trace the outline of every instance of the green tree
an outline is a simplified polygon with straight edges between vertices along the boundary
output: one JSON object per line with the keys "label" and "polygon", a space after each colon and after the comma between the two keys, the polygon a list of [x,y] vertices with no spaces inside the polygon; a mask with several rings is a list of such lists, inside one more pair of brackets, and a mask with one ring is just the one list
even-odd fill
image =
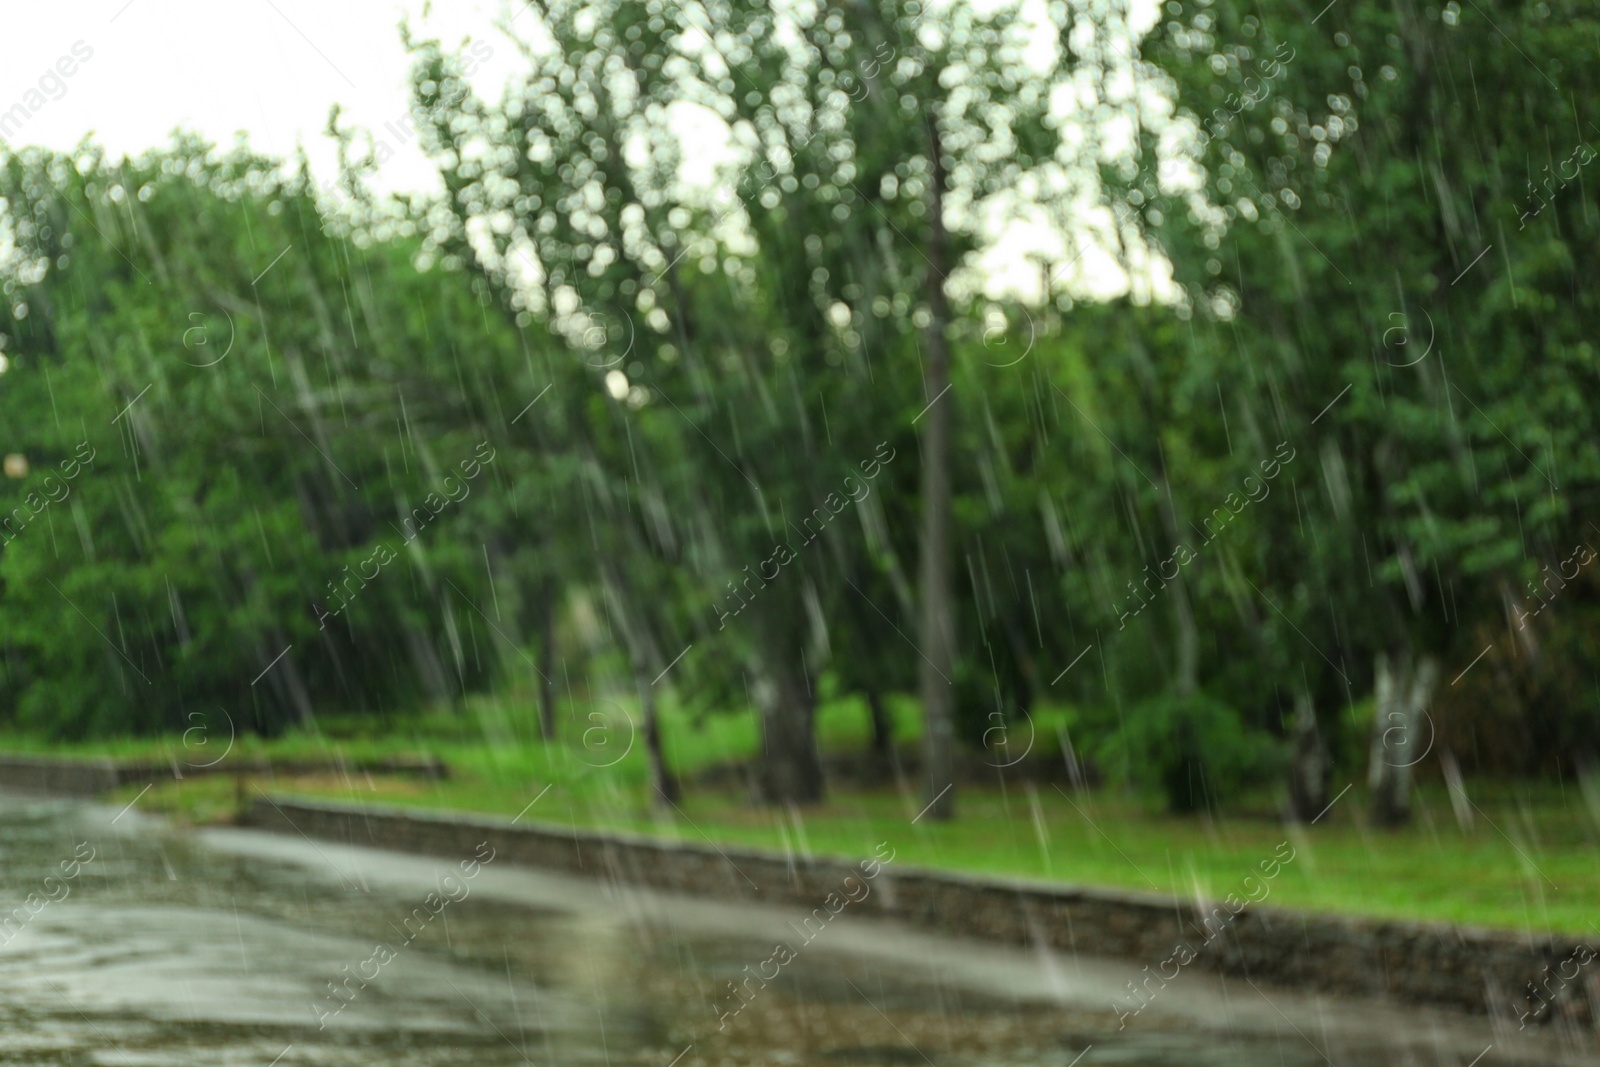
{"label": "green tree", "polygon": [[[1262,593],[1297,631],[1322,693],[1375,683],[1381,694],[1372,753],[1376,821],[1403,821],[1410,746],[1424,744],[1433,680],[1462,670],[1519,604],[1517,580],[1567,552],[1592,506],[1600,464],[1592,413],[1576,399],[1593,392],[1598,364],[1581,325],[1595,317],[1594,296],[1580,283],[1593,269],[1595,202],[1576,176],[1590,129],[1579,105],[1595,76],[1581,49],[1594,13],[1577,4],[1338,5],[1311,21],[1295,6],[1219,3],[1170,5],[1143,52],[1171,81],[1181,122],[1149,124],[1131,194],[1160,225],[1163,247],[1197,314],[1222,320],[1230,348],[1250,355],[1271,394],[1273,420],[1316,463],[1316,481],[1303,485],[1298,536],[1277,552]],[[1189,190],[1158,182],[1156,162],[1176,155],[1199,162],[1203,181]],[[1536,217],[1525,191],[1549,166],[1564,184],[1535,187],[1549,208]]]}
{"label": "green tree", "polygon": [[[271,732],[311,720],[317,708],[383,712],[424,697],[443,700],[488,681],[495,659],[480,653],[479,624],[450,587],[480,588],[481,557],[472,538],[459,536],[495,476],[484,424],[451,387],[468,336],[476,348],[512,345],[484,329],[479,303],[462,276],[416,270],[417,240],[399,235],[361,250],[326,231],[302,173],[285,177],[277,162],[184,138],[167,149],[115,164],[89,145],[68,156],[33,150],[0,159],[0,186],[16,249],[6,271],[8,368],[0,383],[8,449],[57,468],[82,443],[91,458],[47,507],[34,508],[34,479],[1,486],[12,522],[0,560],[8,690],[18,723],[59,734],[186,728],[191,714],[237,714],[239,728]],[[439,433],[417,433],[418,423],[438,419]]]}

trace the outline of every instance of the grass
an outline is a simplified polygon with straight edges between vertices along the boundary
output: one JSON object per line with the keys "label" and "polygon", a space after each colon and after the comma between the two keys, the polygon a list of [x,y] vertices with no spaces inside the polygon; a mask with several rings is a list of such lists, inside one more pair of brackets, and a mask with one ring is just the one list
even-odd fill
{"label": "grass", "polygon": [[[433,755],[471,776],[499,779],[520,774],[558,781],[579,790],[645,789],[648,771],[631,699],[594,698],[569,709],[557,726],[561,742],[551,747],[539,742],[532,700],[505,697],[472,699],[458,712],[438,713],[386,723],[372,718],[325,718],[313,729],[299,729],[274,738],[237,734],[219,711],[214,722],[198,720],[188,734],[62,742],[28,734],[0,733],[0,752],[68,757],[109,757],[130,762],[199,767],[220,762],[221,767],[248,761],[353,763]],[[660,708],[668,762],[682,775],[691,776],[717,764],[744,761],[755,750],[759,729],[751,716],[705,715],[668,700]],[[869,735],[868,716],[862,701],[847,699],[824,702],[817,714],[817,735],[823,748],[838,750],[865,747]],[[920,722],[913,701],[892,698],[888,703],[898,741],[912,743],[920,736]],[[1068,713],[1060,708],[1040,721],[1064,721]]]}
{"label": "grass", "polygon": [[[1297,852],[1271,885],[1266,904],[1404,919],[1440,920],[1522,931],[1575,935],[1600,932],[1600,808],[1571,783],[1472,782],[1471,801],[1461,822],[1443,789],[1419,789],[1414,825],[1401,831],[1375,831],[1364,825],[1364,789],[1354,785],[1315,827],[1286,828],[1274,816],[1271,796],[1210,817],[1178,817],[1161,813],[1139,798],[1109,788],[1081,793],[1050,786],[962,787],[957,820],[940,825],[917,817],[924,804],[913,783],[880,790],[834,790],[825,804],[801,809],[758,809],[739,791],[691,787],[676,810],[651,811],[645,802],[647,770],[639,744],[627,745],[628,721],[617,706],[578,709],[549,746],[529,736],[532,711],[527,705],[485,699],[456,714],[414,720],[384,736],[370,736],[346,724],[326,723],[322,732],[237,743],[232,755],[266,756],[275,760],[364,759],[430,754],[445,760],[453,775],[440,781],[339,770],[300,776],[199,776],[157,786],[139,801],[201,822],[225,818],[259,791],[512,818],[534,801],[522,821],[550,825],[620,829],[677,839],[860,858],[882,840],[895,847],[899,864],[1217,898],[1244,890],[1243,884],[1286,838]],[[686,708],[662,709],[669,760],[686,777],[719,763],[746,759],[755,748],[755,724],[745,717],[698,717]],[[200,763],[216,759],[191,739],[186,748],[180,739],[53,747],[49,751]],[[830,702],[819,711],[818,733],[825,748],[841,749],[866,743],[865,709],[848,702]],[[892,707],[902,743],[916,734],[915,708],[907,702]],[[1070,726],[1070,708],[1047,715]],[[0,738],[0,750],[23,748]]]}

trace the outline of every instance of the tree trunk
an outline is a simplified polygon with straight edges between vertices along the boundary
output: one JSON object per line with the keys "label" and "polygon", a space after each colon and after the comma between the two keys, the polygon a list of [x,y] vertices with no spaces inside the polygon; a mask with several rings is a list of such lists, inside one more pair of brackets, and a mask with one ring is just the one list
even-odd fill
{"label": "tree trunk", "polygon": [[619,604],[618,622],[631,667],[639,700],[645,746],[650,772],[650,801],[653,806],[676,801],[680,794],[678,784],[666,767],[663,755],[651,665],[659,660],[647,616],[631,610],[638,602],[627,569],[606,563],[602,567],[606,591]]}
{"label": "tree trunk", "polygon": [[893,748],[892,723],[881,692],[875,688],[867,690],[866,699],[870,716],[871,732],[869,755],[870,773],[874,781],[886,781],[893,764]]}
{"label": "tree trunk", "polygon": [[1413,766],[1427,754],[1424,745],[1431,743],[1431,726],[1424,727],[1426,710],[1438,678],[1437,663],[1430,657],[1424,657],[1414,671],[1407,656],[1392,664],[1386,656],[1379,656],[1376,668],[1375,703],[1372,743],[1369,758],[1369,784],[1371,788],[1371,820],[1375,825],[1389,827],[1404,825],[1410,821],[1410,790]]}
{"label": "tree trunk", "polygon": [[1397,755],[1404,759],[1404,739],[1409,732],[1396,696],[1400,685],[1387,657],[1379,655],[1375,671],[1374,712],[1369,760],[1369,785],[1371,792],[1371,820],[1378,825],[1400,825],[1409,819],[1407,790],[1398,778],[1407,771],[1393,762]]}
{"label": "tree trunk", "polygon": [[554,655],[555,596],[553,583],[546,582],[541,585],[537,609],[539,613],[539,665],[538,670],[540,729],[542,739],[547,742],[552,741],[556,733],[555,704],[555,690],[552,676]]}
{"label": "tree trunk", "polygon": [[925,717],[924,797],[926,818],[946,821],[954,816],[953,606],[950,591],[951,495],[949,457],[953,401],[944,395],[950,384],[949,352],[946,334],[950,315],[944,288],[946,269],[946,238],[942,214],[946,179],[937,119],[930,115],[928,125],[932,179],[928,257],[927,296],[931,315],[924,372],[927,421],[922,440],[922,480],[924,524],[921,548],[921,638],[920,691]]}
{"label": "tree trunk", "polygon": [[1189,599],[1185,578],[1181,574],[1175,585],[1173,601],[1177,638],[1178,657],[1174,691],[1179,697],[1186,698],[1193,697],[1198,688],[1199,643],[1200,636]]}
{"label": "tree trunk", "polygon": [[818,803],[824,795],[823,777],[813,729],[813,702],[801,668],[786,662],[766,663],[755,685],[755,695],[761,719],[761,749],[757,763],[757,788],[760,801],[769,805]]}
{"label": "tree trunk", "polygon": [[1311,697],[1308,692],[1302,692],[1297,696],[1294,729],[1293,756],[1290,771],[1290,820],[1297,822],[1308,822],[1321,815],[1328,805],[1328,781],[1329,759],[1319,731]]}
{"label": "tree trunk", "polygon": [[[1151,596],[1172,584],[1172,606],[1176,643],[1176,665],[1170,688],[1176,696],[1186,699],[1195,695],[1199,688],[1200,632],[1194,615],[1185,572],[1181,565],[1171,580],[1161,573],[1161,563],[1156,563],[1154,576],[1146,569],[1146,576],[1139,581]],[[1188,540],[1179,523],[1163,448],[1157,438],[1152,456],[1157,474],[1156,485],[1159,495],[1157,511],[1172,552]],[[1155,385],[1154,371],[1139,375],[1140,406],[1148,425],[1161,426],[1163,418]],[[1129,330],[1128,342],[1140,365],[1151,367],[1153,363],[1137,333]],[[1152,577],[1157,584],[1156,589],[1149,586]]]}
{"label": "tree trunk", "polygon": [[679,783],[666,766],[664,758],[659,720],[653,687],[642,672],[636,670],[635,679],[643,721],[642,731],[649,765],[651,790],[650,799],[652,806],[659,806],[666,803],[675,803],[682,797]]}

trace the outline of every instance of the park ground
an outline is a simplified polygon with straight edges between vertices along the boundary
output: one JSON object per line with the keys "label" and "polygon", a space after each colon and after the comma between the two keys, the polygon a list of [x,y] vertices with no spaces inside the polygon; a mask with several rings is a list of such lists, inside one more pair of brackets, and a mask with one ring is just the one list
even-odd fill
{"label": "park ground", "polygon": [[[532,736],[527,702],[504,697],[475,700],[452,712],[386,723],[321,721],[318,728],[267,740],[229,736],[226,726],[177,736],[67,745],[14,735],[0,738],[0,751],[111,757],[178,765],[315,762],[339,769],[297,774],[254,772],[196,775],[150,787],[127,787],[111,799],[198,823],[227,821],[260,793],[492,815],[537,824],[629,831],[674,839],[857,859],[888,840],[902,864],[1047,881],[1219,898],[1243,890],[1243,881],[1287,839],[1296,856],[1273,883],[1268,905],[1566,935],[1600,934],[1600,797],[1575,782],[1470,781],[1455,804],[1442,784],[1422,781],[1411,827],[1378,831],[1366,825],[1364,781],[1348,770],[1334,780],[1335,805],[1313,826],[1285,826],[1270,792],[1207,815],[1170,816],[1151,799],[1113,787],[1078,789],[1067,783],[1002,782],[959,787],[958,818],[943,824],[917,816],[925,803],[916,780],[902,780],[877,789],[838,787],[819,805],[797,808],[755,807],[743,786],[696,782],[706,769],[747,761],[756,748],[755,724],[747,717],[701,716],[669,704],[662,713],[668,760],[686,786],[676,806],[647,804],[647,765],[623,715],[562,722],[557,740],[547,744]],[[864,748],[868,721],[859,705],[835,701],[819,711],[818,734],[825,752]],[[359,770],[360,764],[427,755],[443,761],[450,773],[442,779]],[[896,738],[903,745],[915,744],[918,721],[910,701],[895,705]],[[1066,708],[1036,715],[1045,732]]]}

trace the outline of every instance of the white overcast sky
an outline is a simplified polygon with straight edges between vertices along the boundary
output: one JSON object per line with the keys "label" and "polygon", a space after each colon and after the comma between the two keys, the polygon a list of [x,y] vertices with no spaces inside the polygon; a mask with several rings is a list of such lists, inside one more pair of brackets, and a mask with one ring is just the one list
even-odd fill
{"label": "white overcast sky", "polygon": [[[399,40],[398,25],[407,16],[417,36],[433,36],[453,48],[469,37],[493,50],[471,78],[481,94],[497,100],[506,80],[523,62],[493,22],[506,15],[531,20],[523,0],[456,0],[438,5],[415,0],[78,0],[50,3],[0,2],[0,121],[20,103],[32,111],[22,126],[0,134],[12,148],[32,144],[70,150],[88,133],[115,157],[166,144],[175,129],[194,131],[225,147],[243,130],[256,151],[288,159],[303,145],[321,182],[335,177],[333,144],[323,133],[332,103],[343,105],[342,124],[365,127],[396,151],[372,179],[380,192],[436,188],[436,175],[413,142],[385,130],[408,115],[408,58]],[[982,267],[991,292],[1035,290],[1039,272],[1017,253],[1027,247],[1061,247],[1059,235],[1013,230],[1003,242],[1010,254],[990,255]],[[1109,259],[1093,248],[1075,266],[1073,288],[1109,295],[1127,280]],[[698,143],[688,156],[707,179],[724,143],[725,131],[714,132],[719,144],[707,143],[705,129],[680,131]],[[92,49],[69,77],[59,77],[56,65]]]}
{"label": "white overcast sky", "polygon": [[[0,114],[19,102],[80,41],[94,52],[65,83],[65,93],[51,100],[8,138],[12,145],[36,144],[68,150],[89,132],[116,156],[163,144],[175,128],[194,130],[225,146],[243,129],[260,152],[287,157],[304,144],[323,179],[333,177],[333,146],[323,134],[330,105],[337,102],[347,109],[344,121],[377,131],[406,115],[408,59],[399,41],[398,23],[409,14],[414,30],[454,45],[467,36],[489,43],[495,54],[479,75],[494,97],[517,58],[491,22],[506,9],[500,0],[454,0],[425,13],[421,0],[74,0],[61,3],[0,2]],[[429,184],[431,171],[420,153],[389,138],[398,155],[379,174],[380,186],[415,189]]]}

